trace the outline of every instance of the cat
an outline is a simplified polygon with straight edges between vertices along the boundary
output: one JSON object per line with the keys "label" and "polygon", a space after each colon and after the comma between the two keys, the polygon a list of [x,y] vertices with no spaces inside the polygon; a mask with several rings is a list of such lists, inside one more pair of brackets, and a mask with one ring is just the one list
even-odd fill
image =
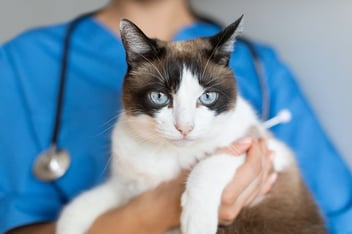
{"label": "cat", "polygon": [[[128,68],[123,87],[123,110],[114,128],[112,135],[112,151],[111,174],[105,183],[80,195],[64,208],[57,224],[57,234],[78,234],[85,233],[96,218],[109,209],[123,205],[132,198],[140,194],[176,177],[182,169],[193,168],[186,181],[186,187],[181,199],[182,211],[180,228],[168,232],[190,234],[209,234],[222,233],[237,234],[314,233],[326,233],[323,220],[316,205],[301,178],[292,153],[285,145],[274,138],[259,120],[250,104],[239,95],[234,75],[228,66],[231,53],[234,49],[234,44],[241,27],[242,17],[216,35],[187,41],[169,42],[148,38],[134,23],[123,19],[120,24],[121,38],[125,48]],[[269,193],[248,207],[244,208],[230,226],[218,226],[218,212],[222,191],[234,175],[237,168],[243,164],[246,155],[236,157],[223,153],[219,153],[216,149],[229,145],[236,140],[254,131],[258,137],[267,137],[270,148],[277,154],[274,160],[274,170],[278,172],[278,179]]]}

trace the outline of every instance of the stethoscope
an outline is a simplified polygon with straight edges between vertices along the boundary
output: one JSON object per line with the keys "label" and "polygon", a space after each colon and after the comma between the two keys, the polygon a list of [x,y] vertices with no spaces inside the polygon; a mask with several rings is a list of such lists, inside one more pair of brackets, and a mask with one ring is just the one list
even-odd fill
{"label": "stethoscope", "polygon": [[[68,26],[64,39],[63,48],[63,53],[61,63],[59,86],[56,107],[56,111],[51,139],[50,147],[46,150],[39,154],[34,164],[33,171],[36,178],[42,181],[49,182],[54,181],[62,177],[68,170],[71,162],[71,158],[68,151],[59,147],[58,144],[58,137],[60,133],[61,121],[64,95],[65,91],[65,85],[67,78],[67,70],[71,41],[71,37],[77,25],[83,20],[97,13],[97,11],[82,15],[73,20]],[[268,121],[270,105],[270,97],[268,93],[268,88],[265,81],[265,74],[263,64],[252,42],[244,38],[238,38],[248,46],[254,61],[254,65],[260,85],[262,100],[262,106],[261,119],[266,120],[265,127],[270,128],[278,124],[289,121],[291,117],[289,112],[286,110],[281,111],[278,115]]]}
{"label": "stethoscope", "polygon": [[60,133],[61,121],[63,104],[65,89],[65,85],[67,78],[67,70],[71,41],[71,37],[78,24],[83,20],[97,13],[95,11],[80,16],[73,20],[68,26],[65,36],[64,35],[63,52],[61,63],[60,76],[58,93],[57,97],[56,110],[53,129],[49,148],[38,155],[33,167],[33,172],[36,178],[42,181],[49,182],[54,181],[58,179],[64,175],[68,170],[71,162],[71,158],[68,151],[59,147],[58,144],[58,137]]}

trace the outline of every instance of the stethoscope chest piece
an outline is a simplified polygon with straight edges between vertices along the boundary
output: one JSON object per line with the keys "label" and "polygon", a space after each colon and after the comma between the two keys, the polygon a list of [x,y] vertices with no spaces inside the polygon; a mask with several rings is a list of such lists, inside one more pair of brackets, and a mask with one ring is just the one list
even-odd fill
{"label": "stethoscope chest piece", "polygon": [[48,182],[56,180],[65,174],[69,167],[70,163],[70,157],[67,151],[65,150],[58,150],[56,146],[52,145],[47,151],[45,151],[39,155],[36,161],[34,166],[33,171],[37,179]]}

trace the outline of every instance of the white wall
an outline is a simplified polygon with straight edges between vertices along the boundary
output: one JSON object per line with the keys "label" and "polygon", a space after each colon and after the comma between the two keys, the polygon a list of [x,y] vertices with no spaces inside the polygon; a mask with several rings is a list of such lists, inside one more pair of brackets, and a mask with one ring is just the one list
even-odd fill
{"label": "white wall", "polygon": [[[292,69],[296,75],[300,84],[325,128],[352,168],[352,145],[351,138],[352,126],[350,122],[352,118],[352,61],[352,0],[312,0],[308,1],[300,0],[293,1],[257,0],[192,0],[196,8],[213,16],[226,23],[231,22],[242,14],[245,14],[245,30],[246,34],[260,41],[275,45],[282,58]],[[97,8],[105,4],[109,0],[0,0],[0,42],[7,40],[16,34],[29,27],[67,20],[79,13]]]}

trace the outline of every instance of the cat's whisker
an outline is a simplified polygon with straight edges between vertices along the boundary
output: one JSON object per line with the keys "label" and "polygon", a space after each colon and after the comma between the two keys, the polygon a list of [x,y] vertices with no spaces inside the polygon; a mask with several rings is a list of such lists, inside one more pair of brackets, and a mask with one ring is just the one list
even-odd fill
{"label": "cat's whisker", "polygon": [[115,124],[122,112],[121,112],[117,114],[112,117],[108,120],[102,125],[103,129],[103,130],[100,131],[97,135],[97,136],[101,136],[104,135],[112,129],[114,128]]}
{"label": "cat's whisker", "polygon": [[[166,78],[165,82],[166,80],[166,82],[170,81],[170,79],[168,71],[167,71],[165,66],[161,66],[162,69],[164,73],[164,77],[163,75],[162,78]],[[159,57],[160,56],[156,56],[156,57],[160,64],[163,64]]]}
{"label": "cat's whisker", "polygon": [[113,121],[115,123],[119,116],[119,114],[113,116],[104,123],[102,125],[103,127],[112,123]]}
{"label": "cat's whisker", "polygon": [[220,44],[224,38],[225,35],[222,35],[220,39],[218,41],[216,45],[212,51],[212,52],[208,58],[208,59],[204,68],[201,78],[202,80],[204,77],[204,75],[206,71],[206,69],[211,59],[217,50],[220,46]]}
{"label": "cat's whisker", "polygon": [[156,73],[146,72],[145,71],[143,72],[144,74],[157,79],[159,80],[164,77],[161,77],[155,74]]}
{"label": "cat's whisker", "polygon": [[204,78],[204,76],[208,65],[213,54],[213,51],[212,53],[207,60],[207,61],[204,67],[201,77],[200,77],[202,81]]}
{"label": "cat's whisker", "polygon": [[160,71],[155,65],[156,64],[154,64],[147,58],[142,54],[140,56],[146,60],[156,71],[159,75],[161,80],[164,80],[164,78]]}
{"label": "cat's whisker", "polygon": [[110,168],[110,165],[112,161],[112,155],[110,155],[108,159],[105,164],[105,165],[100,174],[100,177],[102,177],[106,171]]}
{"label": "cat's whisker", "polygon": [[104,135],[114,128],[115,124],[114,122],[113,124],[112,124],[98,133],[97,136],[100,136]]}

